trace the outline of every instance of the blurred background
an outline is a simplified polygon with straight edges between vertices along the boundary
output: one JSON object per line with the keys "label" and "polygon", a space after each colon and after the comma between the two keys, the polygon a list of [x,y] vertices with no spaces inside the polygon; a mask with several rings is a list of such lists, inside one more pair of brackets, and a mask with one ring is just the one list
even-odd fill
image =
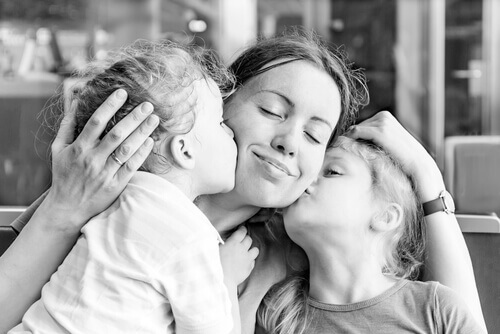
{"label": "blurred background", "polygon": [[500,24],[494,17],[500,13],[498,0],[184,0],[0,0],[0,205],[27,205],[50,184],[47,151],[51,136],[40,127],[40,120],[37,116],[57,89],[74,69],[81,68],[91,57],[102,57],[107,50],[127,44],[139,38],[156,39],[164,38],[182,41],[195,37],[195,42],[217,50],[228,64],[242,48],[260,35],[269,36],[281,32],[285,27],[298,25],[315,30],[332,43],[345,46],[351,60],[366,70],[372,102],[361,113],[361,121],[382,109],[391,111],[435,156],[444,168],[444,137],[459,135],[491,135],[500,133],[500,103],[499,88],[500,48],[499,44]]}
{"label": "blurred background", "polygon": [[[85,65],[89,59],[103,57],[108,50],[128,44],[139,38],[184,41],[192,40],[196,43],[217,50],[228,65],[245,46],[261,35],[270,36],[280,33],[288,26],[302,26],[316,31],[331,43],[344,46],[350,58],[357,66],[365,69],[369,84],[371,103],[361,111],[360,121],[381,110],[389,110],[434,156],[443,172],[448,188],[455,197],[458,212],[476,214],[458,217],[471,253],[486,320],[491,333],[500,331],[500,285],[497,279],[500,273],[500,222],[496,215],[500,213],[500,41],[500,0],[0,0],[0,213],[24,208],[50,186],[49,150],[52,134],[41,125],[44,117],[41,111],[51,109],[50,97],[67,83],[71,73]],[[8,224],[13,220],[8,216],[2,224]]]}

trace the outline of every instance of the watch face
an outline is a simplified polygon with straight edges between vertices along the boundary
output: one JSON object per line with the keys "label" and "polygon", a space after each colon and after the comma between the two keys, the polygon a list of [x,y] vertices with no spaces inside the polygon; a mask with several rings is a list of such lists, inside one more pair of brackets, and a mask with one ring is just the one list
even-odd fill
{"label": "watch face", "polygon": [[456,212],[455,211],[455,205],[452,196],[446,191],[444,191],[442,195],[442,197],[446,210],[452,213]]}

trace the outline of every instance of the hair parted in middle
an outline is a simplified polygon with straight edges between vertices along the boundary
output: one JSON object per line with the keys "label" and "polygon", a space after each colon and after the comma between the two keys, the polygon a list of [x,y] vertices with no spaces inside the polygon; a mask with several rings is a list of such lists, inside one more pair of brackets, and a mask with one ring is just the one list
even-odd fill
{"label": "hair parted in middle", "polygon": [[246,49],[239,56],[229,67],[236,77],[237,88],[262,73],[276,67],[295,61],[303,60],[308,62],[327,73],[335,82],[339,90],[341,101],[341,111],[339,119],[330,140],[330,144],[334,142],[337,137],[345,132],[357,119],[359,109],[368,104],[369,98],[365,75],[360,69],[356,69],[349,61],[343,48],[328,44],[315,32],[297,27],[291,27],[280,35],[268,38],[262,38]]}
{"label": "hair parted in middle", "polygon": [[[78,103],[76,117],[75,138],[79,135],[94,112],[115,90],[122,88],[128,93],[127,100],[108,123],[102,137],[117,123],[143,102],[150,102],[154,108],[153,114],[159,115],[160,123],[151,136],[155,141],[164,140],[176,134],[184,134],[191,130],[195,121],[198,95],[193,82],[210,78],[221,88],[223,98],[232,93],[234,85],[234,77],[214,52],[194,45],[187,45],[166,41],[158,41],[138,40],[130,45],[110,53],[102,60],[94,61],[76,75],[82,80],[76,85],[70,98]],[[152,153],[140,169],[154,173],[163,173],[169,170],[171,163],[170,158],[156,152],[154,148]]]}

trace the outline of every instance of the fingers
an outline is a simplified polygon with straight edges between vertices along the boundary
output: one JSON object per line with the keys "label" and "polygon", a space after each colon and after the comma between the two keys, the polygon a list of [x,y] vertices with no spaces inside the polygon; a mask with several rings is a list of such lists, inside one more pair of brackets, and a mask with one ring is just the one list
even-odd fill
{"label": "fingers", "polygon": [[[144,142],[130,158],[125,162],[123,166],[119,166],[119,169],[117,173],[117,181],[121,183],[123,182],[127,183],[136,171],[140,168],[147,158],[151,152],[153,147],[154,142],[152,138],[148,137]],[[112,163],[116,164],[116,161],[110,161],[111,158],[108,158],[108,163]]]}
{"label": "fingers", "polygon": [[361,139],[370,140],[376,142],[380,140],[382,136],[392,132],[391,129],[393,129],[396,124],[399,124],[392,114],[387,111],[381,111],[376,114],[370,118],[362,122],[357,125],[353,126],[347,131],[345,135],[354,139]]}
{"label": "fingers", "polygon": [[244,240],[247,235],[247,228],[243,225],[242,225],[227,239],[227,243],[231,242],[235,242],[240,243]]}
{"label": "fingers", "polygon": [[248,253],[249,253],[250,257],[255,260],[258,257],[259,253],[259,249],[256,247],[254,247],[250,249]]}
{"label": "fingers", "polygon": [[69,111],[65,115],[61,122],[60,127],[57,134],[55,139],[52,145],[52,150],[54,156],[62,149],[68,145],[71,144],[74,138],[75,124],[75,112],[77,104],[77,101],[72,101]]}
{"label": "fingers", "polygon": [[104,137],[99,146],[99,154],[108,157],[113,151],[121,161],[125,162],[137,149],[154,130],[157,126],[159,122],[158,116],[153,115],[149,117],[153,111],[152,103],[146,102],[141,104],[114,126],[110,132]]}
{"label": "fingers", "polygon": [[112,94],[112,95],[108,97],[100,107],[96,110],[88,121],[78,138],[78,140],[86,142],[86,141],[93,142],[97,140],[100,136],[104,130],[108,122],[124,103],[126,101],[127,95],[126,91],[122,89],[119,89]]}
{"label": "fingers", "polygon": [[[142,122],[138,128],[135,128],[134,132],[127,137],[114,151],[115,154],[118,159],[124,162],[128,160],[137,150],[153,132],[159,124],[159,120],[158,116],[154,115],[150,115],[146,120]],[[123,123],[122,125],[129,128],[133,128],[136,124],[131,124]],[[109,153],[107,149],[103,148],[103,154]],[[127,119],[123,119],[124,122],[131,122],[131,118]],[[104,142],[100,145],[106,145]],[[111,148],[114,146],[112,144]]]}

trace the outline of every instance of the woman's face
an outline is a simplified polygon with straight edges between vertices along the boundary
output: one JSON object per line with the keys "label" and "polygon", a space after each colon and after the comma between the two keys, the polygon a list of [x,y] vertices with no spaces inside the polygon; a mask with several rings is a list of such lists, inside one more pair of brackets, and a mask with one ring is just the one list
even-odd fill
{"label": "woman's face", "polygon": [[236,169],[236,185],[233,194],[237,195],[246,204],[259,207],[285,207],[294,202],[314,179],[320,170],[328,141],[340,115],[341,103],[339,91],[334,81],[328,74],[305,61],[296,61],[271,69],[246,82],[231,98],[224,107],[224,117],[228,125],[233,129],[238,149],[238,159]]}

